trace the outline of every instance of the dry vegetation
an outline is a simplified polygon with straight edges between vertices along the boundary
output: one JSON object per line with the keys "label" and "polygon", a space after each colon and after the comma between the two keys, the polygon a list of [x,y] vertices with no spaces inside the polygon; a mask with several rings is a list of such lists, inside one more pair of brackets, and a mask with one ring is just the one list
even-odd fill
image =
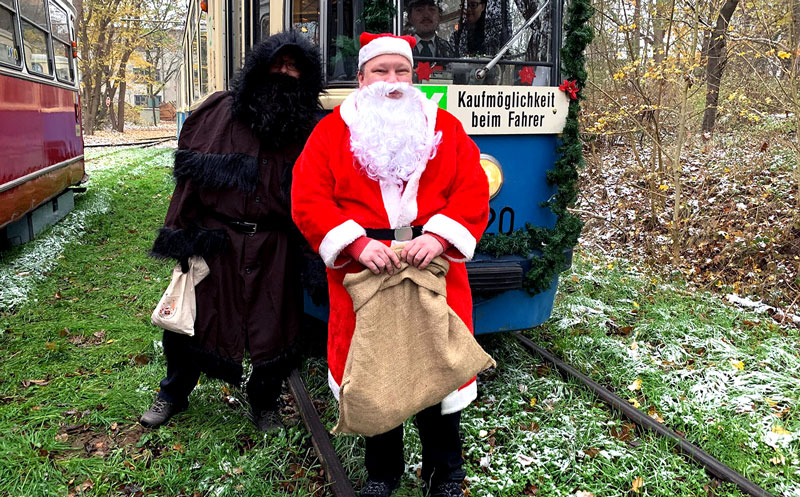
{"label": "dry vegetation", "polygon": [[678,272],[695,285],[754,298],[796,314],[800,294],[800,170],[798,166],[798,141],[800,61],[800,3],[788,0],[766,1],[708,0],[692,4],[657,0],[597,0],[594,21],[596,38],[589,50],[589,81],[585,94],[583,122],[587,140],[586,163],[578,210],[587,222],[582,244],[662,270]]}

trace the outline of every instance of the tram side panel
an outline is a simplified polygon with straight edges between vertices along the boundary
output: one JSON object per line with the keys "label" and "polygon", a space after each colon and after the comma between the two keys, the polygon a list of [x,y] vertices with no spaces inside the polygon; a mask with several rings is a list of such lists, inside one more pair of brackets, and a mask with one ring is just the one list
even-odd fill
{"label": "tram side panel", "polygon": [[[25,221],[26,216],[39,206],[59,196],[70,186],[80,183],[84,175],[83,146],[77,91],[66,88],[37,82],[0,73],[0,147],[3,151],[3,160],[0,164],[0,228],[13,231],[12,224]],[[11,244],[24,242],[43,228],[42,224],[50,224],[64,215],[66,198],[60,207],[56,203],[46,206],[51,211],[38,213],[32,221],[34,233],[9,238]]]}

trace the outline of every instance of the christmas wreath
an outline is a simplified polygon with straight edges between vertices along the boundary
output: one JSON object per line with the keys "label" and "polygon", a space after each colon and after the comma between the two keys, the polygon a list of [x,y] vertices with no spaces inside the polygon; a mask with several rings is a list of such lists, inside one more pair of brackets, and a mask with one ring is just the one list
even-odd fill
{"label": "christmas wreath", "polygon": [[594,11],[589,0],[571,0],[568,5],[565,42],[561,51],[563,72],[566,78],[560,88],[570,96],[570,103],[566,123],[557,152],[558,158],[553,169],[547,172],[547,181],[558,188],[557,193],[542,205],[548,206],[558,217],[553,229],[532,226],[528,223],[525,227],[508,234],[485,234],[479,244],[476,251],[497,256],[515,254],[531,258],[532,266],[525,276],[523,285],[529,293],[536,294],[550,287],[554,276],[568,267],[568,254],[576,244],[583,225],[582,221],[568,211],[568,207],[574,205],[577,197],[578,170],[584,165],[578,119],[583,94],[579,91],[584,87],[587,77],[584,51],[594,37],[589,21]]}

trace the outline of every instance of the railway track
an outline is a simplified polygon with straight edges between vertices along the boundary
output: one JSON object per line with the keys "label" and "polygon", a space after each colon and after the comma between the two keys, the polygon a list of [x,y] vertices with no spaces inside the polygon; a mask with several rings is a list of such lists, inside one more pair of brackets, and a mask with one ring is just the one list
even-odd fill
{"label": "railway track", "polygon": [[98,148],[102,147],[106,148],[123,147],[150,146],[172,140],[176,139],[175,135],[170,135],[168,136],[157,137],[123,143],[97,144],[92,144],[84,145],[84,148]]}
{"label": "railway track", "polygon": [[[638,427],[670,441],[688,458],[704,467],[708,473],[720,480],[734,484],[744,493],[753,497],[774,497],[770,493],[664,425],[647,416],[626,401],[518,332],[514,332],[514,337],[528,352],[552,364],[563,377],[576,380],[613,409]],[[298,371],[294,369],[289,378],[289,387],[299,409],[304,423],[312,438],[312,442],[327,476],[331,491],[335,497],[352,497],[356,495],[349,478],[331,443],[328,432],[321,420]]]}

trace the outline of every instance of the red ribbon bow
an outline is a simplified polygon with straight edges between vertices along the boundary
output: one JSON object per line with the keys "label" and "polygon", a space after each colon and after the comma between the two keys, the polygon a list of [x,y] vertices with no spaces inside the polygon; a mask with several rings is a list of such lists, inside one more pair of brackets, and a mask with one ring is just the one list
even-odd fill
{"label": "red ribbon bow", "polygon": [[577,93],[579,92],[579,88],[578,88],[575,80],[569,81],[565,79],[559,87],[560,90],[567,93],[571,99],[576,100],[577,98]]}

